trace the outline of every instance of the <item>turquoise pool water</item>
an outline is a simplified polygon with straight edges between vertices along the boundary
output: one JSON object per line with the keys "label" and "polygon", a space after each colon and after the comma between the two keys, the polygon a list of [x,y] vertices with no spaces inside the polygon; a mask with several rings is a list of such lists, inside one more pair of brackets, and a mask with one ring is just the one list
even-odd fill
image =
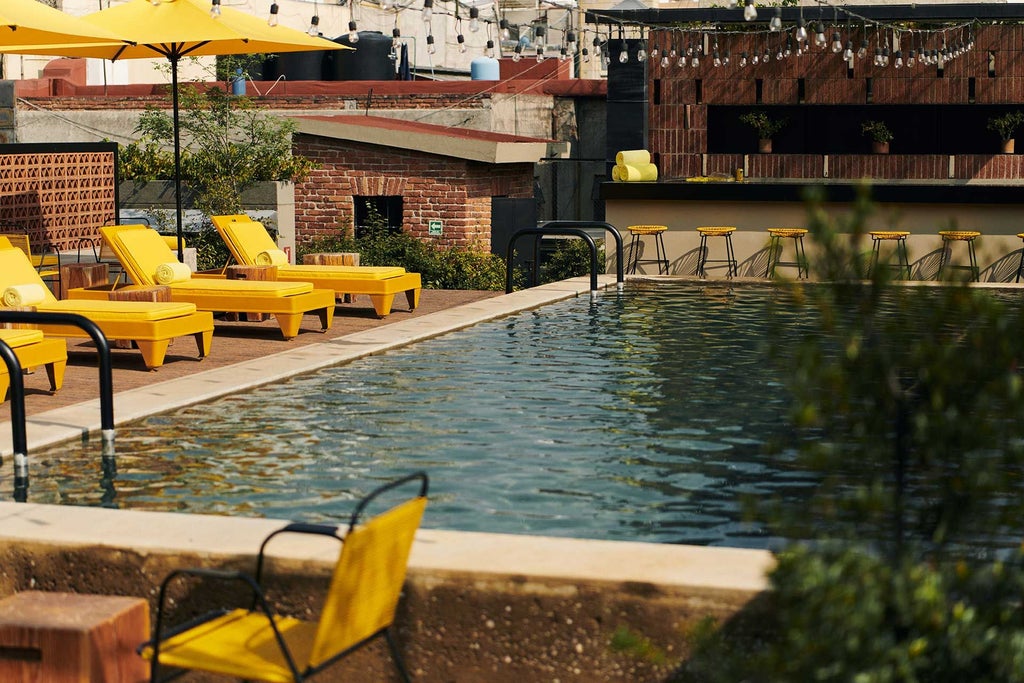
{"label": "turquoise pool water", "polygon": [[378,482],[415,469],[427,469],[432,479],[432,500],[425,527],[764,548],[772,540],[762,527],[742,521],[741,497],[774,494],[798,496],[815,481],[789,465],[793,454],[769,446],[787,431],[787,396],[767,355],[766,325],[772,315],[794,339],[801,335],[803,321],[784,307],[773,311],[774,289],[643,284],[589,298],[567,300],[388,353],[119,428],[116,473],[83,477],[83,464],[97,461],[93,445],[77,455],[73,445],[33,455],[29,501],[277,517],[316,521],[341,519],[351,502]]}

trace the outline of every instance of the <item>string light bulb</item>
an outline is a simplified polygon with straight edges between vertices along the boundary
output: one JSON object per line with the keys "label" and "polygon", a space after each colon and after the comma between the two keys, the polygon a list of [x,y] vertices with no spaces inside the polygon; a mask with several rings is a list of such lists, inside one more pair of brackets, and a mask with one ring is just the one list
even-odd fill
{"label": "string light bulb", "polygon": [[584,46],[581,51],[582,57],[584,63],[588,63],[591,61],[590,52],[588,48]]}
{"label": "string light bulb", "polygon": [[421,18],[424,23],[430,23],[432,19],[432,14],[433,10],[434,0],[424,0],[423,9],[421,14]]}
{"label": "string light bulb", "polygon": [[522,44],[517,43],[514,49],[513,56],[513,62],[517,62],[521,61],[522,55]]}
{"label": "string light bulb", "polygon": [[566,48],[568,52],[575,52],[576,48],[577,38],[575,32],[571,30],[566,32],[565,38],[566,44]]}
{"label": "string light bulb", "polygon": [[645,48],[645,44],[640,41],[639,46],[637,53],[637,61],[641,63],[645,62],[648,56],[648,54]]}
{"label": "string light bulb", "polygon": [[400,47],[401,43],[401,33],[399,27],[395,26],[392,31],[393,40],[392,41],[392,49],[397,51]]}
{"label": "string light bulb", "polygon": [[463,34],[459,33],[456,38],[459,53],[464,54],[467,49],[465,42],[465,38]]}
{"label": "string light bulb", "polygon": [[663,54],[660,61],[660,65],[662,69],[667,69],[670,64],[670,58],[667,54]]}
{"label": "string light bulb", "polygon": [[851,61],[854,57],[853,44],[853,40],[847,40],[846,47],[843,53],[843,59],[846,61]]}
{"label": "string light bulb", "polygon": [[901,49],[895,52],[895,63],[894,65],[895,69],[901,69],[904,65],[904,61]]}
{"label": "string light bulb", "polygon": [[769,23],[769,30],[773,32],[781,31],[782,25],[782,11],[781,7],[776,7],[773,15]]}
{"label": "string light bulb", "polygon": [[818,21],[816,25],[815,43],[819,48],[823,48],[826,46],[827,40],[823,23],[824,22]]}
{"label": "string light bulb", "polygon": [[434,36],[432,34],[428,34],[426,40],[426,49],[427,53],[432,55],[436,53],[436,48]]}
{"label": "string light bulb", "polygon": [[729,50],[726,50],[724,54],[722,62],[723,62],[723,66],[729,66],[731,59],[731,55]]}
{"label": "string light bulb", "polygon": [[718,51],[714,49],[713,54],[713,62],[712,60],[713,67],[718,68],[722,66],[722,63],[720,55]]}
{"label": "string light bulb", "polygon": [[268,26],[273,27],[278,25],[278,20],[279,8],[278,4],[275,2],[270,5],[268,18],[267,22]]}
{"label": "string light bulb", "polygon": [[869,41],[865,38],[864,38],[858,51],[856,55],[858,59],[864,59],[868,53],[869,45]]}
{"label": "string light bulb", "polygon": [[745,6],[744,10],[743,15],[745,21],[750,22],[756,20],[757,16],[757,10],[753,0],[745,0]]}
{"label": "string light bulb", "polygon": [[831,49],[833,53],[837,54],[843,51],[843,44],[841,40],[841,37],[838,31],[835,31],[832,36],[832,40]]}
{"label": "string light bulb", "polygon": [[348,39],[349,43],[357,43],[359,40],[359,35],[356,22],[353,20],[348,21]]}
{"label": "string light bulb", "polygon": [[741,54],[739,65],[742,68],[746,67],[748,63],[748,53],[744,50]]}
{"label": "string light bulb", "polygon": [[489,38],[486,42],[484,50],[484,56],[489,58],[493,57],[494,51],[494,41]]}
{"label": "string light bulb", "polygon": [[911,68],[915,66],[917,60],[916,57],[916,50],[911,49],[908,55],[906,62],[906,67]]}
{"label": "string light bulb", "polygon": [[311,18],[310,25],[307,31],[308,35],[315,37],[319,35],[319,16],[315,14]]}
{"label": "string light bulb", "polygon": [[478,32],[480,27],[479,16],[479,9],[473,5],[469,10],[469,15],[470,19],[469,24],[469,30],[472,32]]}
{"label": "string light bulb", "polygon": [[221,0],[211,0],[210,16],[215,19],[221,16]]}
{"label": "string light bulb", "polygon": [[500,35],[500,39],[506,41],[511,39],[510,26],[508,20],[503,18],[499,22]]}
{"label": "string light bulb", "polygon": [[797,28],[795,33],[795,37],[798,43],[801,43],[807,40],[808,34],[806,28],[805,20],[801,16],[798,20]]}
{"label": "string light bulb", "polygon": [[629,58],[628,53],[628,43],[623,42],[623,47],[618,56],[618,61],[623,64],[627,62]]}

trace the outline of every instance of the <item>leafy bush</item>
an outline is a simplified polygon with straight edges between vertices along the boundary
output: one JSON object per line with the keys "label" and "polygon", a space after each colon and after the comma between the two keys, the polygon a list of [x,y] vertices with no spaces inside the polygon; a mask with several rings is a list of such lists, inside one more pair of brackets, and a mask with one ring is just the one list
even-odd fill
{"label": "leafy bush", "polygon": [[[559,281],[564,279],[589,275],[590,271],[590,252],[589,245],[582,239],[567,239],[559,241],[554,253],[541,265],[540,284]],[[605,261],[604,240],[597,240],[598,254],[598,268],[603,269]]]}

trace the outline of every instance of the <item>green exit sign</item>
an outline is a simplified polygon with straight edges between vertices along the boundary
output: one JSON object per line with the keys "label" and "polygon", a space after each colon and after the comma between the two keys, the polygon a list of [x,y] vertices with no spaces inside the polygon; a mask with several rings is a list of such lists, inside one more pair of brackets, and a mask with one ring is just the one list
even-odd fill
{"label": "green exit sign", "polygon": [[440,220],[429,220],[428,225],[428,235],[433,236],[441,236],[443,233],[443,222]]}

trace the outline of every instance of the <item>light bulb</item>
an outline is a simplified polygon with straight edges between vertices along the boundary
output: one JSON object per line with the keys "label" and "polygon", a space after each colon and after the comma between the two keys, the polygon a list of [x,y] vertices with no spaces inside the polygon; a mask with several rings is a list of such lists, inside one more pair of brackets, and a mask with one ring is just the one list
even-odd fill
{"label": "light bulb", "polygon": [[730,55],[730,51],[727,50],[724,54],[722,62],[723,62],[723,66],[729,66],[731,60]]}
{"label": "light bulb", "polygon": [[669,56],[671,58],[675,58],[678,54],[677,49],[675,45],[672,45],[670,49]]}
{"label": "light bulb", "polygon": [[819,48],[825,47],[827,40],[823,23],[819,21],[816,26],[815,43]]}
{"label": "light bulb", "polygon": [[881,66],[886,67],[890,64],[890,52],[888,46],[882,50],[882,57]]}
{"label": "light bulb", "polygon": [[626,48],[623,48],[619,54],[618,59],[619,63],[624,63],[628,62],[628,52]]}
{"label": "light bulb", "polygon": [[680,68],[685,68],[687,65],[687,60],[685,56],[686,55],[680,55],[677,61],[677,66]]}
{"label": "light bulb", "polygon": [[[576,34],[571,30],[566,32],[565,39],[567,52],[575,52],[577,39],[576,38]],[[656,50],[652,52],[652,57],[656,57]]]}
{"label": "light bulb", "polygon": [[786,44],[784,52],[784,57],[789,58],[792,54],[793,49],[792,38],[788,38]]}
{"label": "light bulb", "polygon": [[718,68],[722,66],[722,62],[718,51],[713,51],[713,67]]}
{"label": "light bulb", "polygon": [[510,40],[511,38],[509,23],[507,19],[502,19],[499,21],[500,35],[501,40]]}
{"label": "light bulb", "polygon": [[465,53],[467,48],[466,47],[464,35],[460,33],[461,34],[457,34],[457,39],[458,49],[460,53]]}
{"label": "light bulb", "polygon": [[436,53],[436,48],[434,36],[431,34],[429,34],[426,39],[426,49],[427,53],[432,55]]}
{"label": "light bulb", "polygon": [[882,53],[880,48],[876,47],[875,49],[875,53],[873,62],[874,66],[882,66]]}
{"label": "light bulb", "polygon": [[315,37],[319,35],[319,16],[314,14],[311,18],[310,26],[307,31],[308,35]]}
{"label": "light bulb", "polygon": [[700,66],[700,62],[699,57],[696,52],[692,57],[690,61],[690,65],[692,68],[696,68]]}
{"label": "light bulb", "polygon": [[211,0],[210,16],[215,19],[221,15],[221,0]]}
{"label": "light bulb", "polygon": [[545,58],[544,47],[542,44],[538,44],[536,48],[536,61],[539,62],[543,61]]}
{"label": "light bulb", "polygon": [[590,52],[587,47],[583,47],[581,51],[584,63],[588,63],[591,61]]}
{"label": "light bulb", "polygon": [[493,57],[494,49],[494,41],[489,39],[486,43],[484,50],[484,56],[489,57]]}
{"label": "light bulb", "polygon": [[276,2],[271,4],[269,12],[268,21],[267,20],[268,26],[274,27],[278,25],[278,19],[279,7]]}
{"label": "light bulb", "polygon": [[479,8],[475,7],[470,7],[469,14],[470,19],[469,24],[469,30],[472,32],[478,32],[480,27],[479,24]]}
{"label": "light bulb", "polygon": [[806,41],[808,36],[804,19],[802,17],[798,19],[798,26],[795,33],[795,37],[798,43]]}
{"label": "light bulb", "polygon": [[660,61],[660,65],[662,69],[668,68],[670,64],[670,59],[668,55],[663,55]]}
{"label": "light bulb", "polygon": [[895,53],[895,63],[894,65],[896,69],[901,69],[904,65],[904,60],[902,55],[902,51],[898,50]]}
{"label": "light bulb", "polygon": [[854,58],[853,44],[852,40],[847,40],[846,47],[843,53],[843,58],[846,62]]}
{"label": "light bulb", "polygon": [[858,59],[862,59],[866,57],[869,47],[869,43],[866,38],[862,40],[860,48],[858,49],[857,56]]}
{"label": "light bulb", "polygon": [[739,66],[742,68],[747,66],[748,60],[748,55],[745,51],[741,53],[741,56]]}
{"label": "light bulb", "polygon": [[350,20],[348,24],[348,39],[349,43],[355,43],[359,41],[359,36],[356,22],[354,20]]}
{"label": "light bulb", "polygon": [[521,44],[517,43],[514,49],[513,57],[512,58],[514,62],[520,62],[522,55],[522,48]]}
{"label": "light bulb", "polygon": [[743,14],[744,20],[748,22],[753,21],[757,18],[757,10],[754,3],[754,0],[746,0],[746,2]]}
{"label": "light bulb", "polygon": [[760,57],[759,53],[755,52],[754,52],[751,57],[751,64],[755,66],[759,64],[760,62]]}
{"label": "light bulb", "polygon": [[637,53],[637,61],[642,63],[646,61],[648,55],[642,43],[641,44]]}
{"label": "light bulb", "polygon": [[775,59],[778,61],[782,61],[785,57],[785,55],[782,47],[780,46],[777,50],[776,54],[775,55]]}
{"label": "light bulb", "polygon": [[771,54],[767,47],[766,47],[762,57],[762,61],[765,65],[766,64],[770,63],[771,59]]}
{"label": "light bulb", "polygon": [[776,7],[773,15],[769,23],[769,27],[770,31],[776,32],[781,30],[782,26],[782,12],[781,7]]}
{"label": "light bulb", "polygon": [[433,0],[424,0],[423,8],[421,16],[423,23],[430,23],[432,18],[433,4],[434,4]]}
{"label": "light bulb", "polygon": [[568,52],[567,48],[563,46],[563,47],[560,48],[559,60],[562,61],[566,61],[568,58]]}
{"label": "light bulb", "polygon": [[914,67],[916,63],[916,51],[912,49],[909,53],[906,63],[906,67],[910,68]]}
{"label": "light bulb", "polygon": [[837,54],[843,51],[843,44],[840,35],[838,31],[833,33],[831,46],[832,52]]}
{"label": "light bulb", "polygon": [[392,47],[396,50],[400,48],[401,40],[400,42],[401,34],[400,30],[397,26],[393,28],[392,34],[393,36]]}

